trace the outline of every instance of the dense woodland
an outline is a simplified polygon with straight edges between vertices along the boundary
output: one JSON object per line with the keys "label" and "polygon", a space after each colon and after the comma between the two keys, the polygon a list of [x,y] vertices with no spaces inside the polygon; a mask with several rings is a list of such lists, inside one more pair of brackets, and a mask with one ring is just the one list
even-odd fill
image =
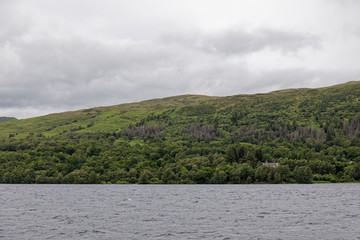
{"label": "dense woodland", "polygon": [[[320,89],[298,89],[278,91],[266,94],[240,95],[229,97],[181,96],[132,104],[126,104],[105,108],[97,108],[22,120],[12,120],[0,123],[0,183],[162,183],[166,184],[181,183],[217,184],[234,183],[302,183],[325,182],[354,182],[360,180],[360,82],[351,82],[346,84]],[[276,167],[268,166],[263,163],[279,163]]]}

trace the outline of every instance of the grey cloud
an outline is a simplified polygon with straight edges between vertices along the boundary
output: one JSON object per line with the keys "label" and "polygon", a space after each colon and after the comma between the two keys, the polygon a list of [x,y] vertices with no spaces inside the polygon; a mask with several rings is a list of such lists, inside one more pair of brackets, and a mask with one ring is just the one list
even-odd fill
{"label": "grey cloud", "polygon": [[336,4],[337,8],[339,6],[347,8],[354,8],[355,6],[359,7],[360,6],[360,2],[357,0],[329,0],[331,1],[327,0],[323,0],[326,4],[331,3]]}
{"label": "grey cloud", "polygon": [[319,40],[312,36],[303,35],[303,34],[267,29],[263,29],[250,33],[239,30],[232,30],[218,35],[210,37],[210,46],[217,52],[233,55],[240,54],[244,54],[248,53],[257,52],[269,48],[274,50],[278,50],[286,52],[295,52],[301,48],[308,47],[319,47]]}
{"label": "grey cloud", "polygon": [[245,69],[235,71],[235,69],[226,69],[232,71],[230,72],[223,70],[222,73],[225,80],[222,83],[216,90],[217,95],[233,95],[246,93],[250,94],[257,93],[264,93],[276,90],[294,88],[315,88],[338,84],[348,81],[359,80],[360,71],[349,72],[335,71],[310,70],[302,68],[288,68],[290,69],[274,70],[264,70],[256,74],[249,72]]}
{"label": "grey cloud", "polygon": [[[5,112],[17,108],[22,109],[23,113],[14,117],[21,117],[41,113],[41,109],[47,112],[51,109],[64,110],[72,110],[103,105],[109,105],[188,93],[215,95],[231,95],[245,93],[264,92],[281,88],[297,86],[312,86],[314,80],[323,73],[313,72],[302,69],[296,69],[273,71],[262,71],[257,74],[251,73],[241,61],[236,63],[226,61],[227,56],[220,54],[210,54],[206,51],[196,49],[177,44],[162,44],[148,41],[138,42],[130,40],[121,40],[109,42],[96,39],[86,38],[76,35],[69,35],[65,38],[60,38],[49,32],[42,35],[36,34],[31,41],[24,39],[22,34],[7,43],[2,49],[7,48],[16,58],[17,64],[8,65],[7,71],[1,70],[0,107]],[[25,35],[32,35],[30,29]],[[286,49],[287,45],[281,44],[282,48]],[[280,36],[279,39],[287,39]]]}
{"label": "grey cloud", "polygon": [[345,33],[351,35],[349,36],[354,36],[358,38],[360,38],[360,23],[359,25],[355,24],[348,24],[344,26],[344,31]]}
{"label": "grey cloud", "polygon": [[[0,82],[2,86],[0,90],[0,108],[34,106],[52,107],[59,106],[71,108],[90,107],[99,105],[116,104],[121,102],[139,100],[154,97],[163,94],[165,88],[169,95],[187,91],[187,82],[178,81],[174,84],[172,81],[179,80],[179,74],[185,63],[190,61],[188,53],[175,52],[178,50],[147,42],[135,42],[128,40],[121,40],[111,43],[75,36],[64,39],[59,39],[51,35],[36,37],[30,41],[23,40],[20,35],[16,40],[8,41],[6,46],[1,46],[0,51],[5,49],[18,59],[19,64],[8,64],[7,69],[0,69]],[[1,59],[8,63],[10,59]]]}
{"label": "grey cloud", "polygon": [[[54,112],[123,103],[182,94],[231,95],[245,93],[266,92],[277,89],[293,87],[317,87],[356,79],[360,72],[334,72],[323,70],[309,70],[304,67],[272,70],[259,68],[255,73],[248,68],[246,61],[249,54],[268,50],[277,51],[281,54],[295,53],[304,48],[314,48],[321,47],[321,39],[316,36],[297,32],[269,29],[260,29],[249,32],[237,27],[222,31],[206,33],[200,31],[186,32],[178,34],[166,34],[162,31],[151,34],[156,35],[163,33],[161,40],[152,40],[138,33],[138,39],[108,37],[78,33],[62,27],[52,29],[50,24],[39,28],[31,19],[19,17],[13,12],[11,4],[7,5],[0,1],[0,114],[18,117],[25,117]],[[142,29],[135,29],[139,33]]]}
{"label": "grey cloud", "polygon": [[304,34],[295,32],[270,29],[261,29],[251,32],[247,32],[240,28],[234,28],[214,33],[206,34],[198,32],[192,32],[179,35],[175,34],[163,36],[162,41],[169,44],[178,44],[183,45],[204,51],[208,53],[232,55],[243,55],[261,51],[265,49],[277,50],[284,52],[297,52],[299,49],[308,47],[313,48],[319,48],[321,45],[321,41],[319,37],[308,34]]}

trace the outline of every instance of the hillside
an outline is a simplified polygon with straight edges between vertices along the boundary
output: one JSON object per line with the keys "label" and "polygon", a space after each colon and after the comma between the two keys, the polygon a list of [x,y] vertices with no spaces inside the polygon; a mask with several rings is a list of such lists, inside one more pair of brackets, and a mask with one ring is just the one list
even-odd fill
{"label": "hillside", "polygon": [[[101,107],[19,120],[14,119],[0,123],[0,182],[74,183],[236,183],[269,182],[273,183],[290,182],[337,181],[352,181],[360,179],[360,82],[356,81],[330,87],[314,89],[290,89],[261,94],[214,97],[195,95],[185,95],[106,107]],[[279,167],[273,168],[262,165],[266,162],[280,162]]]}
{"label": "hillside", "polygon": [[13,117],[0,117],[0,122],[5,121],[11,120],[16,118]]}

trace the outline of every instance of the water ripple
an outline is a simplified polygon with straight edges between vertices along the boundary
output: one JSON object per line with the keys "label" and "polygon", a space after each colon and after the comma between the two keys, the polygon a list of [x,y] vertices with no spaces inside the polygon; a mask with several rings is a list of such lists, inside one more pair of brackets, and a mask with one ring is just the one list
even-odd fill
{"label": "water ripple", "polygon": [[184,239],[359,239],[360,195],[360,184],[331,184],[317,185],[312,185],[0,185],[0,239],[8,240],[13,239],[56,239]]}

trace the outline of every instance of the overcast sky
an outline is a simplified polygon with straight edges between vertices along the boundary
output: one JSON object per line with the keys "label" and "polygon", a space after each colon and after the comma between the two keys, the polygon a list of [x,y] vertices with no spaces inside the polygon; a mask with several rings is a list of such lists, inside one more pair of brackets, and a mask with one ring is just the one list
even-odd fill
{"label": "overcast sky", "polygon": [[223,96],[247,93],[256,93],[288,88],[326,86],[360,79],[360,1],[354,0],[250,0],[215,0],[53,0],[0,0],[0,116],[11,116],[24,118],[71,110],[124,103],[183,94],[201,94]]}

